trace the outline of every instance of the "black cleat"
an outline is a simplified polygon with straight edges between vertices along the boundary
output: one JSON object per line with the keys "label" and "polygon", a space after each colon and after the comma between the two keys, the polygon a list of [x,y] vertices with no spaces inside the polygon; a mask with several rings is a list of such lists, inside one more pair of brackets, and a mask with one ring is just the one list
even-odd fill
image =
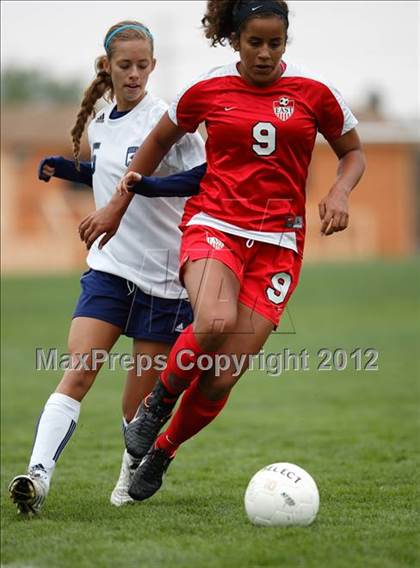
{"label": "black cleat", "polygon": [[144,400],[141,404],[136,416],[127,426],[124,433],[125,442],[128,453],[137,459],[142,459],[147,453],[154,443],[161,429],[170,417],[177,398],[170,394],[160,380],[158,380],[153,390]]}
{"label": "black cleat", "polygon": [[158,448],[152,447],[144,458],[135,472],[128,490],[128,494],[135,500],[140,501],[147,499],[156,493],[162,485],[164,475],[174,457],[170,457],[166,452]]}

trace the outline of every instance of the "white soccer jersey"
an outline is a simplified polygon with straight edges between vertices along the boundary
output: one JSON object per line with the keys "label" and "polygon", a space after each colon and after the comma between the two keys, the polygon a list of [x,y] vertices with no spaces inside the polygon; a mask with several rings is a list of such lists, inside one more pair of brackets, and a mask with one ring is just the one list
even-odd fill
{"label": "white soccer jersey", "polygon": [[[151,198],[135,195],[123,217],[116,235],[100,251],[96,241],[92,246],[87,258],[88,267],[119,276],[133,282],[145,293],[159,297],[173,299],[187,296],[178,279],[178,266],[181,232],[178,227],[183,213],[186,198]],[[96,208],[104,207],[110,200],[120,179],[124,174],[134,154],[167,109],[166,102],[147,93],[140,103],[127,114],[117,119],[109,119],[114,104],[102,109],[88,127],[88,135],[91,151],[93,171],[93,188]],[[204,142],[199,134],[187,134],[171,149],[153,175],[164,176],[193,168],[205,161]]]}

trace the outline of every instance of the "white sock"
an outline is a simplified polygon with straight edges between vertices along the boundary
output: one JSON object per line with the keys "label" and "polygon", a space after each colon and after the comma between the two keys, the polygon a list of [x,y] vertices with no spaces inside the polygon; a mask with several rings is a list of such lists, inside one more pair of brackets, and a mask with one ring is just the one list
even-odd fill
{"label": "white sock", "polygon": [[58,458],[74,431],[77,423],[80,411],[80,402],[66,395],[59,393],[53,393],[47,401],[38,423],[35,435],[35,439],[29,464],[29,468],[39,465],[43,467],[47,475],[47,482],[49,482],[55,467]]}

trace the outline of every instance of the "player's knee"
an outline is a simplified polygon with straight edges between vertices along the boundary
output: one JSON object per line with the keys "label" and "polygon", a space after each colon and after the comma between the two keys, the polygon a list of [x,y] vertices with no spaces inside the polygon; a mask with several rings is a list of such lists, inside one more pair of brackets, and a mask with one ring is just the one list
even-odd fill
{"label": "player's knee", "polygon": [[195,327],[200,333],[216,336],[228,334],[232,332],[235,328],[237,320],[237,309],[212,310],[210,309],[197,315]]}
{"label": "player's knee", "polygon": [[109,354],[105,349],[95,349],[89,341],[85,344],[83,344],[83,338],[77,338],[77,340],[70,340],[68,344],[68,352],[70,355],[69,367],[73,370],[79,371],[87,376],[91,374],[95,375],[104,363],[105,365],[109,360]]}
{"label": "player's knee", "polygon": [[94,382],[97,372],[95,371],[90,371],[83,369],[67,369],[55,392],[60,392],[67,395],[76,400],[81,401],[87,393]]}

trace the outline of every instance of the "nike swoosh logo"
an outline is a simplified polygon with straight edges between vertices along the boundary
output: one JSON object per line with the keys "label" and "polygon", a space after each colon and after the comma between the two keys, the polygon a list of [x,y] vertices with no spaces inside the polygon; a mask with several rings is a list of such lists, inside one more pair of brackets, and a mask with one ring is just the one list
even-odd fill
{"label": "nike swoosh logo", "polygon": [[234,109],[237,107],[224,107],[225,112],[226,111],[229,111]]}
{"label": "nike swoosh logo", "polygon": [[264,6],[262,5],[260,5],[258,6],[250,9],[253,11],[254,11]]}

